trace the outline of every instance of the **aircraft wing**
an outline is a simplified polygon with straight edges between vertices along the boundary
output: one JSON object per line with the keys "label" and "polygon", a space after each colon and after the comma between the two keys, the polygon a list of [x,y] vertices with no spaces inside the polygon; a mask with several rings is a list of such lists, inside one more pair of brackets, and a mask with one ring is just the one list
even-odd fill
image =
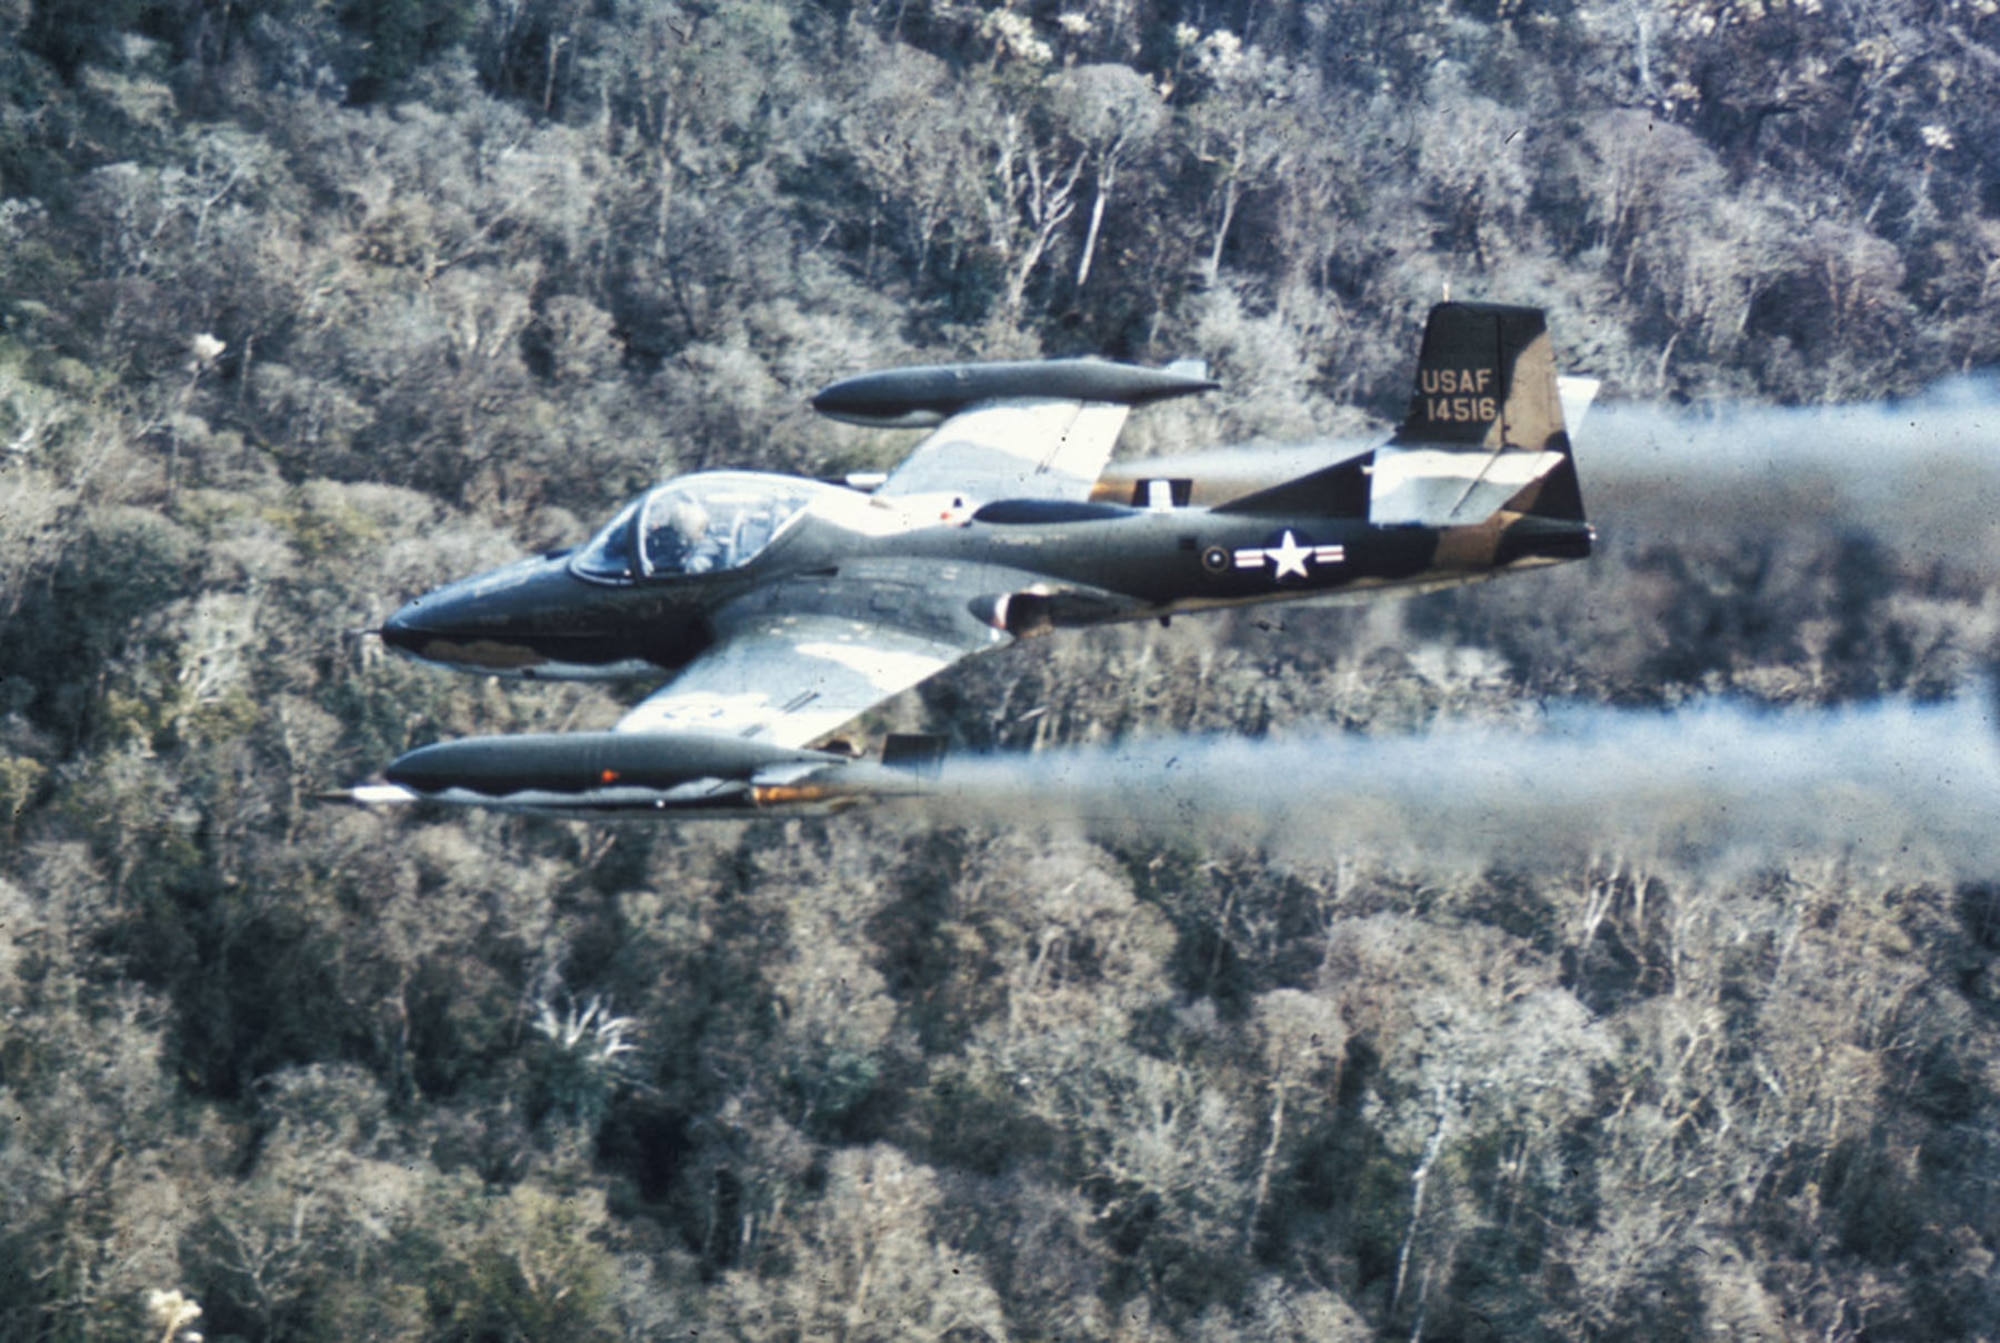
{"label": "aircraft wing", "polygon": [[957,641],[874,622],[824,614],[771,615],[735,629],[621,719],[614,730],[621,733],[697,733],[735,737],[787,747],[800,747],[834,730],[870,708],[937,673],[964,656],[992,645],[993,637]]}
{"label": "aircraft wing", "polygon": [[946,494],[974,504],[1006,499],[1086,500],[1132,407],[1214,388],[1202,367],[1187,363],[1154,370],[1084,358],[1009,363],[937,365],[884,370],[842,380],[816,393],[812,405],[822,413],[852,423],[884,427],[935,427],[933,431],[875,491],[884,496]]}
{"label": "aircraft wing", "polygon": [[1130,410],[1129,405],[1050,399],[1023,399],[975,406],[951,416],[916,447],[875,492],[883,496],[952,493],[974,502],[1027,498],[1072,501],[1087,501],[1092,486],[1107,462]]}

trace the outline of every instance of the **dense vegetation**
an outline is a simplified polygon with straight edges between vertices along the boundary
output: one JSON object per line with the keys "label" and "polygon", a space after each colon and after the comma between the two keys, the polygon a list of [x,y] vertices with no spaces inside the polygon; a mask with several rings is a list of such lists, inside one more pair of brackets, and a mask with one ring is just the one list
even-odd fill
{"label": "dense vegetation", "polygon": [[[1134,451],[1347,432],[1398,407],[1423,310],[1439,292],[1546,305],[1565,360],[1624,401],[1813,403],[1901,395],[2000,358],[2000,14],[1996,0],[1468,0],[1237,4],[549,0],[0,0],[0,1335],[38,1339],[161,1336],[185,1292],[208,1338],[1096,1338],[1990,1336],[2000,1315],[2000,884],[1946,844],[1822,845],[1734,861],[1585,814],[1545,858],[1293,848],[1222,828],[940,821],[913,814],[652,829],[324,808],[312,798],[435,736],[607,723],[616,697],[558,686],[514,691],[388,659],[362,632],[423,587],[579,534],[629,492],[671,471],[725,463],[821,471],[892,460],[905,440],[813,421],[804,396],[839,374],[916,358],[1076,352],[1211,359],[1226,391],[1134,421]],[[1974,515],[1947,546],[1797,476],[1711,491],[1674,474],[1597,493],[1607,545],[1586,567],[1374,611],[1203,621],[1035,643],[967,667],[885,712],[977,746],[1043,747],[1185,730],[1390,733],[1560,698],[1659,708],[1707,694],[1803,705],[1966,693],[2000,652],[1991,474],[1923,483]]]}

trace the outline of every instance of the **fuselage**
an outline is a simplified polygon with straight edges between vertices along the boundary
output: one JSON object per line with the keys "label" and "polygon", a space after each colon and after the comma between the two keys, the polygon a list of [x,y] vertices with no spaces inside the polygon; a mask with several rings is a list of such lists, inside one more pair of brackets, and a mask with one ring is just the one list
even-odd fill
{"label": "fuselage", "polygon": [[949,634],[975,622],[1012,636],[1264,602],[1357,599],[1399,589],[1430,589],[1481,580],[1499,571],[1583,557],[1591,546],[1588,526],[1505,512],[1465,527],[1379,526],[1331,507],[1287,507],[1284,498],[1256,508],[1137,508],[1105,503],[1005,501],[974,509],[952,496],[885,499],[814,480],[731,472],[682,478],[684,493],[742,499],[766,490],[792,510],[739,562],[655,564],[641,531],[654,513],[636,501],[587,547],[544,555],[442,587],[402,607],[382,627],[383,640],[414,657],[468,671],[531,679],[654,678],[686,665],[738,621],[773,611],[883,619]]}

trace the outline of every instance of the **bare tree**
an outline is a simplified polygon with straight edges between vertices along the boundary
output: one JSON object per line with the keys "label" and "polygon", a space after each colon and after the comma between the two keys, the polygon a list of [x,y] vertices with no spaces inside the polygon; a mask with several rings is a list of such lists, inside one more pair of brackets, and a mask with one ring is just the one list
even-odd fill
{"label": "bare tree", "polygon": [[1159,92],[1142,76],[1122,64],[1085,65],[1062,75],[1052,96],[1053,108],[1070,136],[1083,146],[1095,179],[1092,204],[1075,280],[1076,289],[1082,290],[1089,277],[1107,207],[1123,162],[1157,136],[1168,119]]}

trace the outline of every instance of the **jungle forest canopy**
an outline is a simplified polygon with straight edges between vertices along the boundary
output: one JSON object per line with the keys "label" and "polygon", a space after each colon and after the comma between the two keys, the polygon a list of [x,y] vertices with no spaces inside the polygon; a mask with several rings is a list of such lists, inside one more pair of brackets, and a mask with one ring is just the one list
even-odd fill
{"label": "jungle forest canopy", "polygon": [[[1424,310],[1440,295],[1545,305],[1567,368],[1606,379],[1606,401],[1684,408],[1628,441],[1649,451],[1739,398],[1792,407],[1906,396],[2000,359],[2000,11],[1997,0],[1325,0],[1321,3],[652,3],[641,0],[0,0],[0,1335],[48,1340],[161,1335],[147,1293],[186,1292],[208,1338],[1614,1338],[1978,1336],[2000,1319],[2000,876],[1933,842],[1864,849],[1838,836],[1754,861],[1587,813],[1540,859],[1310,842],[1253,826],[934,821],[916,813],[656,830],[322,808],[312,798],[438,736],[604,725],[620,701],[595,689],[508,689],[391,660],[363,633],[422,588],[581,535],[626,495],[673,472],[726,464],[823,473],[893,462],[908,440],[815,421],[805,396],[834,377],[899,362],[1080,353],[1210,360],[1224,392],[1134,417],[1130,453],[1345,435],[1397,414]],[[1726,490],[1674,471],[1583,484],[1606,538],[1588,565],[1378,610],[1219,619],[1037,642],[962,669],[878,716],[977,748],[1043,749],[1180,732],[1398,734],[1463,719],[1522,724],[1550,700],[1666,711],[1697,697],[1804,707],[1973,696],[2000,650],[1991,472],[1847,489],[1747,437]],[[1882,415],[1921,437],[1937,399]]]}

